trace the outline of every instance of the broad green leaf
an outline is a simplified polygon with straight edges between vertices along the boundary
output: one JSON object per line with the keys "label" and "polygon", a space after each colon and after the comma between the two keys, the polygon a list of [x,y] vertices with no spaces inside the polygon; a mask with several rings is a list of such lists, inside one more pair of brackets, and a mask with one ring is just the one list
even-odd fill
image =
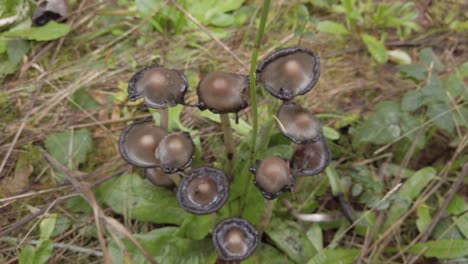
{"label": "broad green leaf", "polygon": [[49,239],[55,227],[57,216],[56,214],[51,214],[51,215],[45,218],[41,221],[39,226],[40,228],[40,240],[45,240]]}
{"label": "broad green leaf", "polygon": [[[215,255],[213,245],[211,239],[193,240],[179,237],[175,235],[178,231],[178,228],[174,227],[163,227],[144,234],[135,234],[134,236],[142,245],[155,259],[158,263],[165,264],[179,263],[184,264],[197,264],[214,263],[211,257]],[[142,254],[134,245],[126,239],[122,239],[126,250],[126,254],[130,255],[135,264],[139,264],[148,263]],[[113,264],[117,264],[124,263],[124,255],[121,250],[113,240],[109,244],[109,252]]]}
{"label": "broad green leaf", "polygon": [[[436,126],[449,132],[453,132],[455,128],[455,125],[452,119],[452,116],[449,111],[450,107],[451,106],[443,102],[435,102],[428,105],[428,107],[427,114],[431,120],[434,124]],[[443,114],[446,113],[445,115]]]}
{"label": "broad green leaf", "polygon": [[468,62],[464,62],[464,63],[458,66],[458,72],[460,76],[460,78],[463,78],[461,79],[468,77]]}
{"label": "broad green leaf", "polygon": [[326,169],[325,171],[329,181],[332,191],[333,195],[336,195],[344,193],[343,187],[341,183],[339,175],[336,170],[335,167],[335,163],[331,163]]}
{"label": "broad green leaf", "polygon": [[196,240],[200,240],[204,238],[208,235],[212,228],[214,224],[214,215],[208,214],[210,215],[195,215],[191,214],[185,218],[177,233],[177,236],[184,237]]}
{"label": "broad green leaf", "polygon": [[321,251],[306,263],[309,264],[352,264],[357,257],[359,256],[360,250],[358,249],[326,249],[322,251]]}
{"label": "broad green leaf", "polygon": [[242,264],[256,264],[260,263],[277,264],[281,264],[288,263],[290,262],[287,256],[283,254],[279,251],[273,247],[267,244],[261,243],[260,244],[251,256],[242,262]]}
{"label": "broad green leaf", "polygon": [[18,65],[24,56],[25,55],[26,55],[30,48],[29,42],[24,40],[8,40],[6,48],[7,48],[7,52],[10,63],[14,65]]}
{"label": "broad green leaf", "polygon": [[402,99],[402,108],[403,110],[412,112],[416,110],[423,105],[423,94],[418,90],[414,90],[406,93],[405,94]]}
{"label": "broad green leaf", "polygon": [[426,79],[428,73],[425,67],[421,65],[417,64],[410,64],[406,65],[399,65],[398,67],[400,70],[400,74],[405,78],[409,78],[415,81],[421,81]]}
{"label": "broad green leaf", "polygon": [[245,199],[245,206],[242,212],[242,218],[250,222],[251,224],[256,225],[258,224],[262,216],[263,210],[265,204],[265,200],[263,196],[259,190],[253,185],[253,182],[250,182],[246,195],[241,198]]}
{"label": "broad green leaf", "polygon": [[[231,126],[233,130],[243,136],[245,136],[249,135],[249,134],[252,129],[252,127],[246,122],[242,119],[239,119],[239,123],[237,124],[235,123],[235,119],[231,118],[230,117],[231,122]],[[202,116],[208,119],[217,123],[220,123],[220,116],[209,111],[204,111],[200,112],[200,116]]]}
{"label": "broad green leaf", "polygon": [[466,203],[462,197],[458,195],[455,195],[454,197],[447,208],[447,213],[454,215],[453,220],[457,226],[460,231],[467,240],[468,238],[468,203]]}
{"label": "broad green leaf", "polygon": [[425,204],[421,205],[423,206],[418,207],[416,212],[417,214],[416,226],[417,226],[419,233],[423,233],[427,228],[431,222],[432,218],[430,214],[430,208]]}
{"label": "broad green leaf", "polygon": [[[100,107],[100,104],[94,100],[91,96],[88,95],[86,89],[84,88],[80,88],[73,94],[72,99],[74,102],[82,108],[86,110],[88,110],[95,109]],[[74,103],[70,105],[74,108],[78,108]]]}
{"label": "broad green leaf", "polygon": [[340,137],[340,135],[338,131],[328,126],[323,126],[323,133],[325,137],[331,140],[338,140]]}
{"label": "broad green leaf", "polygon": [[432,257],[440,259],[448,259],[462,257],[468,255],[468,240],[439,240],[435,241],[431,241],[423,243],[419,243],[412,246],[408,249],[408,252],[416,254],[421,254],[427,257]]}
{"label": "broad green leaf", "polygon": [[208,23],[214,26],[221,27],[227,27],[233,25],[235,21],[235,19],[233,15],[222,13],[221,13],[214,16],[210,19]]}
{"label": "broad green leaf", "polygon": [[293,260],[298,263],[304,263],[317,253],[317,252],[312,244],[307,238],[300,228],[296,223],[287,221],[280,220],[279,218],[272,218],[265,231],[277,247],[283,251]]}
{"label": "broad green leaf", "polygon": [[291,145],[287,145],[283,144],[282,145],[278,145],[268,148],[267,151],[264,152],[259,154],[258,159],[260,160],[269,157],[273,156],[277,156],[288,160],[291,159],[291,158],[293,154],[293,148]]}
{"label": "broad green leaf", "polygon": [[311,227],[306,233],[306,235],[309,240],[317,251],[321,251],[323,248],[323,232],[319,225],[319,224],[316,223],[311,226]]}
{"label": "broad green leaf", "polygon": [[33,27],[26,29],[15,30],[9,31],[0,36],[7,37],[15,37],[22,38],[30,40],[43,41],[47,41],[56,39],[64,36],[70,32],[70,26],[62,23],[58,23],[54,21],[49,21],[45,26],[37,27]]}
{"label": "broad green leaf", "polygon": [[161,2],[161,0],[135,0],[135,5],[139,13],[144,17],[150,17],[154,15],[160,8]]}
{"label": "broad green leaf", "polygon": [[388,57],[387,52],[387,50],[385,46],[382,42],[378,40],[374,37],[370,35],[366,34],[361,34],[361,37],[363,41],[367,47],[368,50],[374,59],[379,63],[384,63],[386,62]]}
{"label": "broad green leaf", "polygon": [[33,263],[36,264],[43,264],[47,263],[48,260],[52,254],[53,250],[53,244],[51,240],[46,240],[41,243],[40,243],[36,246],[34,255],[34,259]]}
{"label": "broad green leaf", "polygon": [[444,70],[444,67],[437,56],[434,54],[431,48],[425,48],[419,52],[419,59],[428,67],[432,66],[437,72],[440,72]]}
{"label": "broad green leaf", "polygon": [[34,257],[35,249],[33,246],[29,245],[28,245],[21,249],[19,256],[19,264],[35,264],[34,261]]}
{"label": "broad green leaf", "polygon": [[344,25],[336,22],[330,21],[322,21],[317,24],[317,30],[324,33],[338,34],[340,35],[349,34],[349,32]]}
{"label": "broad green leaf", "polygon": [[436,170],[431,167],[427,167],[417,171],[414,175],[407,179],[400,189],[395,195],[395,198],[388,214],[388,216],[384,226],[384,228],[391,225],[401,216],[408,210],[412,203],[419,195],[429,183],[436,175]]}
{"label": "broad green leaf", "polygon": [[133,219],[158,223],[178,224],[182,224],[189,214],[180,207],[177,202],[174,193],[164,188],[160,187],[154,186],[143,179],[138,175],[134,174],[124,174],[104,183],[101,189],[104,202],[117,213],[124,214]]}
{"label": "broad green leaf", "polygon": [[62,132],[60,133],[55,133],[48,136],[45,142],[45,145],[48,152],[51,155],[61,163],[71,169],[75,169],[78,168],[78,165],[86,161],[86,156],[92,149],[92,139],[89,131],[85,129],[81,129],[79,130]]}

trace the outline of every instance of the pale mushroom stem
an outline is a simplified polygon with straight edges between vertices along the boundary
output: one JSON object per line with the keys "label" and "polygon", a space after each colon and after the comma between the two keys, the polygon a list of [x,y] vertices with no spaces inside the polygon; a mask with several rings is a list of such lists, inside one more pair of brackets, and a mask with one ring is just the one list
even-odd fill
{"label": "pale mushroom stem", "polygon": [[263,212],[259,223],[257,227],[258,237],[260,237],[261,238],[264,231],[269,222],[270,218],[271,218],[272,214],[273,207],[275,200],[265,200]]}
{"label": "pale mushroom stem", "polygon": [[[169,122],[168,115],[168,108],[164,108],[158,110],[160,117],[160,127],[161,127],[167,130],[169,129],[169,125],[168,120]],[[169,178],[174,182],[176,186],[179,186],[181,180],[179,175],[177,174],[166,174],[168,178]]]}
{"label": "pale mushroom stem", "polygon": [[233,161],[234,157],[234,143],[232,134],[232,130],[229,117],[227,113],[223,114],[220,114],[221,122],[224,138],[224,142],[226,150],[227,159],[228,161],[227,163],[226,176],[229,182],[233,181],[232,180]]}

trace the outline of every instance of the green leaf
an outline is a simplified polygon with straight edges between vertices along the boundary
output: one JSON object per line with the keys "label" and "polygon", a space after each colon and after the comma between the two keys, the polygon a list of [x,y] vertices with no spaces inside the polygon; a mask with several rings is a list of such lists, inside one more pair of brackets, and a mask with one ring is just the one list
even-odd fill
{"label": "green leaf", "polygon": [[[166,263],[196,264],[215,263],[209,258],[215,254],[211,239],[195,240],[188,239],[175,236],[179,229],[175,227],[163,227],[144,234],[135,234],[134,236],[142,245],[148,253],[155,257],[156,261],[163,264]],[[126,239],[122,239],[127,253],[131,256],[134,263],[139,264],[147,263],[147,261],[138,249],[130,242]],[[109,252],[113,264],[123,264],[125,258],[123,253],[113,240],[109,244]]]}
{"label": "green leaf", "polygon": [[51,240],[46,240],[41,243],[37,245],[35,251],[34,255],[34,259],[33,263],[36,264],[42,264],[47,263],[48,260],[52,254],[53,250],[53,244]]}
{"label": "green leaf", "polygon": [[423,206],[418,207],[416,212],[417,214],[416,226],[417,226],[419,233],[423,233],[427,228],[430,225],[432,218],[430,214],[430,208],[425,204],[421,205]]}
{"label": "green leaf", "polygon": [[451,202],[449,204],[447,208],[447,212],[450,214],[455,215],[454,220],[455,223],[460,231],[463,235],[464,237],[468,239],[468,203],[466,203],[462,197],[458,195],[455,195]]}
{"label": "green leaf", "polygon": [[272,246],[262,243],[260,243],[260,244],[254,252],[253,255],[246,259],[247,260],[242,261],[242,264],[255,264],[259,263],[278,264],[288,263],[290,262],[286,256]]}
{"label": "green leaf", "polygon": [[275,245],[283,251],[294,261],[298,263],[304,263],[317,253],[317,252],[312,244],[300,229],[296,223],[287,221],[283,221],[278,218],[272,218],[265,231],[268,235],[273,241]]}
{"label": "green leaf", "polygon": [[293,154],[293,147],[290,145],[280,144],[282,145],[277,145],[269,148],[264,152],[259,154],[258,159],[260,160],[269,157],[273,156],[277,156],[288,160],[291,159],[291,158]]}
{"label": "green leaf", "polygon": [[412,91],[406,92],[402,99],[402,108],[403,110],[412,112],[416,110],[423,105],[423,95],[419,90],[416,90]]}
{"label": "green leaf", "polygon": [[[242,136],[246,136],[249,135],[252,128],[249,124],[242,119],[239,119],[239,123],[237,124],[236,124],[234,119],[230,117],[231,122],[231,126],[234,131],[238,133]],[[217,123],[220,123],[220,116],[209,111],[202,111],[199,115]]]}
{"label": "green leaf", "polygon": [[220,27],[227,27],[233,25],[235,21],[235,19],[233,15],[222,13],[218,14],[217,14],[210,19],[208,23],[215,26]]}
{"label": "green leaf", "polygon": [[23,59],[24,55],[26,55],[30,48],[29,42],[24,40],[9,40],[6,47],[8,56],[10,63],[14,65],[18,65],[21,61]]}
{"label": "green leaf", "polygon": [[208,235],[212,228],[214,224],[214,220],[213,215],[209,214],[210,215],[196,215],[190,214],[183,222],[177,233],[177,236],[189,238],[196,240],[200,240],[204,238]]}
{"label": "green leaf", "polygon": [[62,23],[58,23],[54,21],[49,21],[45,26],[37,27],[33,27],[26,29],[15,30],[9,31],[1,35],[4,37],[16,37],[30,40],[43,41],[47,41],[56,39],[64,36],[70,32],[70,26]]}
{"label": "green leaf", "polygon": [[433,257],[439,259],[446,259],[462,257],[468,255],[468,240],[439,240],[435,241],[431,241],[423,243],[419,243],[412,246],[408,249],[408,252],[416,254],[421,254],[427,257]]}
{"label": "green leaf", "polygon": [[323,248],[323,235],[322,230],[319,224],[316,223],[311,226],[311,227],[306,233],[306,235],[309,240],[317,251],[321,251]]}
{"label": "green leaf", "polygon": [[451,133],[455,130],[455,125],[451,117],[450,112],[443,116],[439,116],[444,114],[445,112],[449,111],[450,107],[447,103],[437,102],[433,102],[435,103],[429,104],[427,113],[434,125]]}
{"label": "green leaf", "polygon": [[306,263],[309,264],[346,264],[350,263],[349,264],[353,263],[355,259],[359,256],[360,250],[356,249],[326,249],[322,251],[321,251]]}
{"label": "green leaf", "polygon": [[453,75],[448,76],[443,82],[445,90],[450,93],[450,94],[453,98],[457,98],[465,93],[466,95],[468,92],[465,90],[467,90],[466,86],[463,81],[463,80],[459,78],[456,74],[451,74]]}
{"label": "green leaf", "polygon": [[154,15],[160,8],[161,0],[135,0],[135,5],[139,13],[144,17],[150,17]]}
{"label": "green leaf", "polygon": [[[82,108],[86,110],[88,110],[95,109],[100,107],[100,104],[94,100],[91,96],[88,95],[86,89],[84,88],[80,88],[73,94],[72,99],[72,100]],[[77,108],[75,104],[71,104],[73,108]]]}
{"label": "green leaf", "polygon": [[53,214],[45,218],[41,221],[39,226],[40,228],[40,240],[45,240],[49,239],[55,227],[57,216],[56,214]]}
{"label": "green leaf", "polygon": [[182,224],[189,214],[180,208],[175,198],[175,194],[165,188],[154,186],[143,179],[139,175],[133,174],[124,174],[104,183],[102,187],[102,197],[105,203],[116,212],[120,214],[124,214],[133,219],[158,223],[178,224]]}
{"label": "green leaf", "polygon": [[418,171],[405,182],[400,189],[395,195],[395,198],[391,207],[386,221],[384,227],[387,227],[391,225],[401,216],[408,210],[412,203],[414,199],[416,199],[422,191],[436,175],[436,170],[431,167],[426,167]]}
{"label": "green leaf", "polygon": [[419,82],[426,79],[428,73],[425,67],[421,65],[417,64],[410,64],[408,65],[399,65],[398,67],[400,70],[400,74],[405,78],[409,78]]}
{"label": "green leaf", "polygon": [[387,52],[387,50],[385,46],[382,42],[378,40],[374,37],[367,34],[361,34],[361,37],[363,41],[367,47],[368,50],[372,56],[377,62],[382,64],[386,62],[388,57]]}
{"label": "green leaf", "polygon": [[35,250],[33,246],[29,245],[28,245],[21,249],[19,257],[19,264],[35,264],[34,261],[34,256]]}
{"label": "green leaf", "polygon": [[429,67],[432,65],[434,69],[438,72],[440,72],[444,70],[444,67],[437,56],[434,54],[431,48],[424,48],[424,49],[420,51],[419,56],[420,60],[427,66],[425,67]]}
{"label": "green leaf", "polygon": [[324,33],[328,33],[342,35],[349,34],[349,32],[344,25],[336,22],[330,21],[322,21],[317,24],[317,30]]}
{"label": "green leaf", "polygon": [[460,76],[460,78],[464,79],[464,78],[468,77],[468,62],[464,62],[464,63],[458,66],[458,72]]}
{"label": "green leaf", "polygon": [[62,164],[73,170],[78,168],[78,165],[86,161],[86,156],[92,149],[92,139],[89,131],[85,129],[79,129],[81,130],[63,132],[59,133],[55,133],[48,136],[45,142],[45,146],[49,154]]}
{"label": "green leaf", "polygon": [[323,133],[325,137],[331,140],[338,140],[340,137],[340,135],[338,131],[328,126],[323,126]]}

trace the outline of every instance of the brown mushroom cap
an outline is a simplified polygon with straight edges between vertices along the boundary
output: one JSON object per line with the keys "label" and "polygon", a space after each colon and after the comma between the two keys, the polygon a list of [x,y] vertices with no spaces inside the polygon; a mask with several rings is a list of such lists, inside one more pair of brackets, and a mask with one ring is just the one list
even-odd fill
{"label": "brown mushroom cap", "polygon": [[149,120],[141,120],[133,123],[122,131],[119,141],[119,148],[121,155],[126,161],[135,166],[147,168],[152,167],[156,167],[158,163],[154,156],[154,152],[162,139],[168,134],[166,130],[162,128],[154,126],[153,122]]}
{"label": "brown mushroom cap", "polygon": [[190,170],[186,177],[183,177],[179,186],[177,193],[177,200],[180,206],[186,210],[194,214],[209,214],[219,209],[226,202],[229,195],[229,188],[227,180],[223,172],[219,169],[208,167],[201,167]]}
{"label": "brown mushroom cap", "polygon": [[240,261],[249,257],[255,250],[258,244],[257,232],[255,228],[249,223],[246,220],[238,218],[231,218],[223,221],[216,226],[213,231],[213,242],[215,247],[219,254],[220,258],[226,261]]}
{"label": "brown mushroom cap", "polygon": [[283,134],[297,144],[302,144],[312,142],[319,140],[322,136],[322,123],[319,119],[312,115],[305,109],[299,105],[293,102],[289,101],[290,102],[284,102],[279,108],[276,115],[277,119],[277,126]]}
{"label": "brown mushroom cap", "polygon": [[145,171],[145,178],[153,184],[153,185],[163,187],[171,188],[175,186],[175,184],[173,180],[159,168],[146,168]]}
{"label": "brown mushroom cap", "polygon": [[143,97],[146,105],[150,107],[159,109],[185,102],[184,101],[184,95],[188,88],[187,78],[179,71],[172,69],[167,69],[157,64],[155,64],[145,68],[134,75],[129,82],[128,91],[130,101],[134,101]]}
{"label": "brown mushroom cap", "polygon": [[302,145],[298,145],[298,147],[295,151],[293,155],[292,162],[292,174],[295,176],[311,176],[316,175],[322,172],[327,167],[331,160],[331,152],[329,147],[324,137],[316,142]]}
{"label": "brown mushroom cap", "polygon": [[215,113],[220,113],[237,112],[247,107],[247,101],[245,97],[245,94],[249,85],[248,77],[243,75],[221,72],[212,72],[209,73],[201,79],[198,85],[197,92],[199,99],[199,108],[203,110],[208,109]]}
{"label": "brown mushroom cap", "polygon": [[269,93],[274,96],[282,100],[290,100],[299,95],[303,95],[312,89],[318,80],[320,73],[320,66],[319,57],[313,52],[305,48],[298,47],[280,50],[270,55],[262,62],[258,66],[256,70],[257,77],[257,81],[262,82]]}
{"label": "brown mushroom cap", "polygon": [[159,166],[164,172],[169,173],[173,173],[177,171],[180,171],[188,167],[191,163],[193,159],[195,151],[195,147],[189,133],[185,132],[176,132],[168,135],[160,142],[154,154]]}
{"label": "brown mushroom cap", "polygon": [[293,184],[293,179],[290,173],[289,163],[285,160],[278,157],[268,157],[261,161],[257,161],[255,168],[252,168],[252,172],[255,173],[255,178],[254,183],[260,190],[266,199],[273,199],[277,197],[282,190],[290,190]]}

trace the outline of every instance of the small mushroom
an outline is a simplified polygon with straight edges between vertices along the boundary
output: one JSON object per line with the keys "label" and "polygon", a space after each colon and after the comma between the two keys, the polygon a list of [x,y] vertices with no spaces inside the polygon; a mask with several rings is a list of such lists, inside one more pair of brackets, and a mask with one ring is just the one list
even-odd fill
{"label": "small mushroom", "polygon": [[257,161],[255,167],[251,168],[251,172],[255,174],[254,184],[259,188],[265,198],[270,200],[274,199],[279,196],[281,191],[290,191],[293,186],[293,178],[290,172],[289,162],[285,160],[278,157],[272,157],[268,157],[261,161]]}
{"label": "small mushroom", "polygon": [[259,64],[256,70],[257,77],[257,81],[262,82],[269,93],[274,96],[282,100],[290,100],[299,95],[303,95],[312,89],[315,85],[319,78],[320,72],[320,65],[319,58],[317,54],[303,47],[294,47],[280,50],[270,55],[263,61]]}
{"label": "small mushroom", "polygon": [[65,22],[65,18],[67,15],[67,5],[65,0],[44,0],[39,3],[37,8],[34,13],[32,18],[32,22],[34,26],[42,26],[46,24],[52,20],[61,22]]}
{"label": "small mushroom", "polygon": [[165,129],[154,126],[153,121],[145,119],[141,121],[136,121],[129,126],[121,133],[119,141],[119,149],[122,157],[130,164],[140,167],[148,168],[157,166],[158,162],[154,156],[154,153],[159,143],[168,133]]}
{"label": "small mushroom", "polygon": [[223,221],[216,226],[213,231],[213,242],[220,258],[226,261],[242,261],[249,257],[255,250],[258,244],[258,235],[257,231],[250,223],[243,219],[239,218],[230,218]]}
{"label": "small mushroom", "polygon": [[331,160],[331,152],[329,147],[324,137],[316,142],[302,145],[298,145],[298,146],[293,155],[291,163],[292,173],[295,176],[311,176],[316,175],[322,172],[327,167]]}
{"label": "small mushroom", "polygon": [[129,82],[128,88],[129,100],[131,101],[135,101],[140,98],[144,98],[144,101],[147,106],[153,108],[161,109],[184,103],[184,96],[188,88],[188,83],[184,74],[177,70],[171,69],[167,69],[157,64],[153,64],[136,73]]}
{"label": "small mushroom", "polygon": [[155,167],[157,168],[146,168],[145,171],[145,178],[149,181],[154,185],[157,186],[169,188],[173,188],[175,185],[174,181],[166,174],[159,168]]}
{"label": "small mushroom", "polygon": [[218,169],[210,167],[199,167],[192,170],[184,177],[182,179],[177,192],[177,200],[180,206],[189,212],[196,214],[208,214],[214,212],[224,205],[229,195],[229,188],[227,180],[223,172]]}
{"label": "small mushroom", "polygon": [[203,77],[199,83],[197,89],[197,94],[199,98],[198,107],[203,110],[208,109],[215,113],[224,113],[237,112],[247,107],[247,102],[245,94],[249,85],[249,81],[247,76],[237,74],[222,72],[212,72]]}
{"label": "small mushroom", "polygon": [[191,163],[194,157],[195,147],[189,133],[185,132],[176,132],[168,135],[162,139],[155,151],[154,156],[157,161],[158,166],[166,173],[173,173],[177,171],[181,171],[188,167]]}
{"label": "small mushroom", "polygon": [[318,141],[322,136],[322,123],[319,119],[312,115],[305,109],[299,105],[293,102],[289,101],[283,103],[279,108],[276,115],[277,126],[284,135],[297,144],[301,144]]}

